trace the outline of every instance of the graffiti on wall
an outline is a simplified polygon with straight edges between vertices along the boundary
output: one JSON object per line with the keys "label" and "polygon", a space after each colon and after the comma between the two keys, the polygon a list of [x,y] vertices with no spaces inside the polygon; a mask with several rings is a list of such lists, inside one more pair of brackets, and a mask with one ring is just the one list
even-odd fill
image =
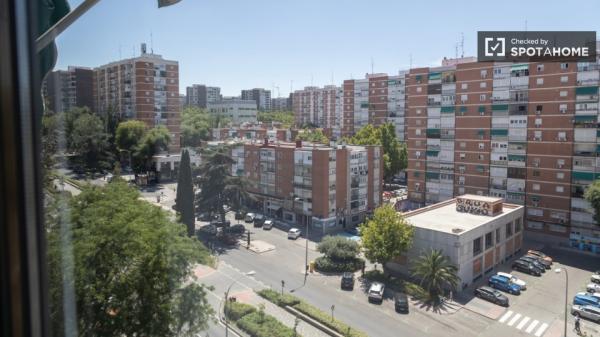
{"label": "graffiti on wall", "polygon": [[478,215],[493,215],[492,204],[489,202],[479,200],[475,200],[463,198],[456,198],[456,211]]}

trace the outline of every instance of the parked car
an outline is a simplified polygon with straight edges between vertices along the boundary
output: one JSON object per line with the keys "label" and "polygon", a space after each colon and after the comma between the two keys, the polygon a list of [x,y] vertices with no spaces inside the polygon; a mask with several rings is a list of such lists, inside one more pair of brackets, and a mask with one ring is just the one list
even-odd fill
{"label": "parked car", "polygon": [[546,266],[545,266],[536,259],[530,256],[524,256],[519,259],[520,260],[525,261],[530,263],[534,265],[536,268],[540,269],[541,273],[545,273],[546,269]]}
{"label": "parked car", "polygon": [[600,293],[598,292],[594,293],[586,292],[580,292],[575,295],[588,296],[594,297],[599,299],[597,300],[600,300]]}
{"label": "parked car", "polygon": [[288,239],[296,239],[301,236],[301,231],[297,228],[291,228],[288,232]]}
{"label": "parked car", "polygon": [[228,220],[223,221],[219,220],[215,220],[217,221],[212,221],[211,220],[210,225],[213,225],[217,227],[229,227],[231,224],[232,223]]}
{"label": "parked car", "polygon": [[519,260],[515,260],[512,265],[512,269],[527,273],[531,275],[537,276],[541,276],[541,270],[537,268],[532,264],[526,261]]}
{"label": "parked car", "polygon": [[527,253],[528,255],[532,255],[544,260],[547,261],[552,264],[553,263],[553,259],[547,255],[540,251],[534,250],[528,250]]}
{"label": "parked car", "polygon": [[217,234],[217,230],[218,231],[216,226],[212,225],[208,224],[210,225],[207,225],[200,227],[198,231],[199,231],[200,234],[209,235],[213,236]]}
{"label": "parked car", "polygon": [[341,281],[341,289],[346,289],[353,290],[354,284],[355,283],[354,274],[349,272],[346,272],[342,274]]}
{"label": "parked car", "polygon": [[236,224],[232,226],[227,228],[226,232],[228,233],[237,234],[243,234],[246,230],[244,225],[240,224]]}
{"label": "parked car", "polygon": [[239,211],[235,213],[235,220],[240,220],[245,219],[246,213],[242,211]]}
{"label": "parked car", "polygon": [[255,215],[254,213],[247,213],[245,216],[244,222],[245,221],[247,223],[252,223],[254,221]]}
{"label": "parked car", "polygon": [[254,225],[254,227],[261,227],[264,223],[266,220],[265,216],[261,214],[256,214],[253,221]]}
{"label": "parked car", "polygon": [[578,294],[574,296],[573,301],[573,305],[592,305],[590,306],[600,307],[600,299],[594,296],[584,295]]}
{"label": "parked car", "polygon": [[498,273],[496,275],[500,276],[505,277],[511,280],[512,283],[516,284],[520,287],[522,291],[526,290],[527,286],[526,287],[526,282],[516,277],[509,273],[501,272],[496,272]]}
{"label": "parked car", "polygon": [[511,282],[511,279],[503,276],[495,275],[490,277],[488,281],[488,285],[493,288],[515,295],[520,295],[521,291],[521,287],[516,284]]}
{"label": "parked car", "polygon": [[273,220],[265,220],[262,227],[264,230],[268,230],[272,229],[274,223]]}
{"label": "parked car", "polygon": [[600,284],[594,283],[590,283],[586,286],[586,290],[589,292],[593,293],[600,292]]}
{"label": "parked car", "polygon": [[409,311],[409,303],[407,295],[404,293],[399,292],[394,294],[394,303],[395,311],[398,312],[408,313]]}
{"label": "parked car", "polygon": [[545,269],[550,269],[553,263],[546,260],[545,260],[534,255],[530,255],[528,254],[523,257],[531,258],[538,262],[540,265],[544,266]]}
{"label": "parked car", "polygon": [[504,295],[497,290],[486,286],[483,286],[475,289],[474,294],[475,296],[491,302],[502,306],[509,307],[509,301],[508,297]]}
{"label": "parked car", "polygon": [[600,275],[598,274],[593,274],[591,277],[591,282],[598,283],[600,284]]}
{"label": "parked car", "polygon": [[600,308],[589,305],[573,305],[571,308],[571,314],[575,316],[584,318],[600,323]]}
{"label": "parked car", "polygon": [[384,292],[385,286],[383,283],[377,282],[373,282],[370,287],[368,293],[368,298],[369,302],[373,302],[373,301],[377,302],[382,303],[383,299]]}
{"label": "parked car", "polygon": [[219,237],[219,239],[220,241],[227,245],[234,245],[238,243],[238,238],[233,235],[229,234],[224,234]]}

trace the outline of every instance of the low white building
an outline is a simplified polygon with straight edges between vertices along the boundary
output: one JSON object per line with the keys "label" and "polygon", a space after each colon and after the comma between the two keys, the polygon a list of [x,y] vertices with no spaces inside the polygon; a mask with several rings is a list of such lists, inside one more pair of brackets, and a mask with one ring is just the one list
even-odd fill
{"label": "low white building", "polygon": [[519,205],[504,203],[502,198],[487,197],[475,195],[464,195],[459,197],[409,212],[403,214],[405,218],[414,228],[413,246],[405,255],[390,265],[391,268],[406,273],[412,264],[420,255],[433,249],[442,250],[452,263],[458,267],[458,275],[462,281],[459,285],[465,286],[487,275],[491,275],[495,267],[500,264],[520,250],[522,246],[524,207]]}
{"label": "low white building", "polygon": [[247,100],[236,98],[224,98],[221,100],[207,103],[207,108],[209,113],[230,119],[233,125],[239,125],[246,122],[253,123],[257,123],[257,103],[253,100]]}

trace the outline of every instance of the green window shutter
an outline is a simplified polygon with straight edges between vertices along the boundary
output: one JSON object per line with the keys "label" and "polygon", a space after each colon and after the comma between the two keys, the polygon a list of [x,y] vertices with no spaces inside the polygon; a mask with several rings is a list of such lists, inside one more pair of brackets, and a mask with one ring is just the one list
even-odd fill
{"label": "green window shutter", "polygon": [[440,129],[438,129],[428,128],[427,130],[426,128],[426,133],[427,137],[434,138],[439,138],[441,135]]}
{"label": "green window shutter", "polygon": [[480,136],[485,136],[485,130],[481,129],[477,131],[477,135]]}
{"label": "green window shutter", "polygon": [[594,173],[592,172],[583,172],[573,171],[572,174],[572,178],[573,180],[586,181],[590,181],[590,182],[594,180]]}
{"label": "green window shutter", "polygon": [[441,108],[441,113],[454,113],[455,111],[455,107],[453,106],[444,106],[442,107]]}
{"label": "green window shutter", "polygon": [[421,81],[422,79],[422,75],[416,75],[415,77],[416,81]]}
{"label": "green window shutter", "polygon": [[508,136],[508,130],[506,129],[492,129],[491,131],[491,135],[494,136]]}
{"label": "green window shutter", "polygon": [[540,200],[540,196],[534,195],[531,196],[532,201],[537,202],[541,201]]}
{"label": "green window shutter", "polygon": [[439,151],[432,150],[428,150],[427,152],[426,150],[426,155],[429,156],[433,156],[437,157],[439,153]]}
{"label": "green window shutter", "polygon": [[492,106],[492,111],[508,111],[509,107],[508,108],[508,104],[495,104],[493,105]]}
{"label": "green window shutter", "polygon": [[576,88],[576,95],[594,95],[598,94],[598,86],[590,86],[588,87],[580,87]]}
{"label": "green window shutter", "polygon": [[428,180],[431,179],[439,179],[439,176],[440,174],[436,172],[426,172],[426,177]]}
{"label": "green window shutter", "polygon": [[577,115],[574,117],[574,121],[577,122],[597,122],[597,115]]}
{"label": "green window shutter", "polygon": [[520,161],[524,162],[526,159],[527,158],[523,155],[515,155],[509,154],[508,156],[508,160],[511,161]]}
{"label": "green window shutter", "polygon": [[517,71],[528,70],[529,67],[528,64],[516,64],[511,67],[511,71]]}
{"label": "green window shutter", "polygon": [[600,144],[597,145],[596,153],[599,154],[600,154]]}
{"label": "green window shutter", "polygon": [[467,111],[467,107],[465,106],[461,106],[460,108],[460,112],[462,113],[466,113]]}
{"label": "green window shutter", "polygon": [[597,137],[600,137],[600,129],[596,131],[598,132],[596,133]]}
{"label": "green window shutter", "polygon": [[428,75],[429,80],[437,80],[441,79],[441,73],[437,72],[436,72],[429,73],[429,77]]}
{"label": "green window shutter", "polygon": [[478,111],[478,112],[482,113],[480,112],[484,112],[486,111],[486,107],[484,106],[479,106]]}
{"label": "green window shutter", "polygon": [[414,177],[416,178],[420,177],[420,172],[416,171],[414,171],[413,174]]}
{"label": "green window shutter", "polygon": [[360,107],[363,108],[369,108],[369,103],[364,103],[364,102],[360,104]]}

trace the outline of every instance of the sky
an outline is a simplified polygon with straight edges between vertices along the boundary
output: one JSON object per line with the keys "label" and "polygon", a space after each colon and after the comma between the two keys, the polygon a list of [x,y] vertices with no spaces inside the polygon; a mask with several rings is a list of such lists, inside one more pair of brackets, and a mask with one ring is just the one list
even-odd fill
{"label": "sky", "polygon": [[[370,71],[394,74],[411,66],[439,66],[443,57],[455,57],[457,44],[464,35],[464,56],[475,56],[477,30],[600,30],[600,0],[582,0],[575,3],[564,0],[443,1],[439,0],[404,1],[400,0],[183,0],[177,4],[159,9],[156,0],[102,0],[56,39],[59,53],[56,69],[65,69],[70,65],[92,67],[140,54],[140,44],[145,41],[150,49],[167,59],[180,61],[180,92],[185,94],[185,87],[194,84],[220,86],[222,95],[237,96],[244,89],[259,87],[272,90],[272,97],[286,97],[290,91],[313,85],[341,84],[345,79],[362,78]],[[72,9],[83,0],[69,0]]]}

